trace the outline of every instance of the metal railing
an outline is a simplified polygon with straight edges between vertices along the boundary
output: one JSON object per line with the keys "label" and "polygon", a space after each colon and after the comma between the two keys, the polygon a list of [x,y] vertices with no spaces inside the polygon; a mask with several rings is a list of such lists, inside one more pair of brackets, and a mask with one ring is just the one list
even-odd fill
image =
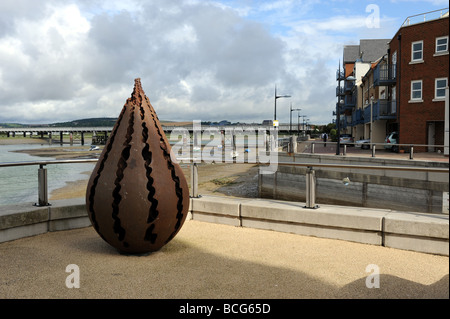
{"label": "metal railing", "polygon": [[[444,148],[446,145],[440,145],[418,144],[404,144],[382,143],[364,143],[358,145],[364,146],[362,145],[366,146],[373,151],[372,152],[371,157],[376,157],[376,153],[377,145],[382,147],[387,150],[397,147],[399,150],[401,146],[401,148],[408,151],[409,155],[409,159],[414,160],[414,147],[421,147],[430,148],[428,147],[437,148]],[[315,141],[311,142],[306,142],[311,145],[310,154],[316,154],[315,145],[325,144],[334,145],[337,147],[337,142],[330,142]],[[348,142],[344,143],[341,141],[340,146],[343,150],[341,155],[347,155],[347,146],[355,146],[359,144],[353,142],[353,143]],[[384,148],[387,144],[390,148]],[[321,153],[316,153],[319,154]]]}
{"label": "metal railing", "polygon": [[[315,163],[307,163],[285,162],[278,162],[277,165],[284,166],[298,166],[307,168],[306,175],[306,202],[304,208],[316,209],[320,207],[316,203],[316,185],[315,168],[339,168],[358,169],[402,171],[419,172],[449,173],[449,168],[414,167],[400,166],[365,165],[339,164]],[[198,166],[196,162],[192,163],[190,172],[191,176],[191,197],[195,198],[199,198],[198,183]]]}
{"label": "metal railing", "polygon": [[[449,168],[419,167],[395,166],[369,165],[336,164],[318,163],[305,163],[283,162],[278,162],[277,165],[286,166],[300,166],[307,167],[306,178],[306,203],[305,208],[310,208],[314,209],[319,207],[315,204],[316,199],[316,195],[315,191],[316,187],[315,168],[343,168],[358,169],[381,170],[408,171],[415,172],[420,172],[449,173]],[[80,163],[95,163],[99,159],[75,159],[71,160],[55,160],[24,162],[0,163],[0,168],[5,167],[30,166],[35,165],[39,165],[38,174],[38,202],[33,205],[38,206],[49,206],[48,197],[48,189],[46,165]],[[193,198],[199,198],[198,179],[198,164],[195,159],[183,159],[179,158],[178,161],[182,161],[186,165],[186,160],[190,162],[190,177],[191,187],[190,196]],[[266,164],[258,164],[262,167]],[[231,161],[229,164],[233,164]]]}
{"label": "metal railing", "polygon": [[423,13],[415,15],[410,16],[406,18],[401,27],[408,26],[412,24],[415,24],[432,20],[438,19],[444,17],[449,12],[449,8],[448,7],[446,8],[440,9]]}
{"label": "metal railing", "polygon": [[31,166],[37,165],[39,166],[38,173],[38,202],[33,205],[38,206],[49,206],[48,195],[48,182],[46,165],[55,164],[62,164],[85,163],[94,163],[98,161],[98,159],[73,159],[69,160],[46,160],[42,161],[22,162],[0,163],[0,168],[5,167]]}

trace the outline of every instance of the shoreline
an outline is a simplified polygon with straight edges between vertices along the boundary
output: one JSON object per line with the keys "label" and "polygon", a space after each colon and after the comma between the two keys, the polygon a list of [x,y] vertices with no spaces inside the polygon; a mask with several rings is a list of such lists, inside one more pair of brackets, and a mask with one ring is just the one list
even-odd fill
{"label": "shoreline", "polygon": [[[198,185],[200,194],[237,197],[256,198],[258,194],[257,179],[258,166],[249,164],[216,164],[202,167],[199,171],[199,180]],[[85,197],[87,186],[91,172],[87,171],[82,173],[88,176],[87,178],[68,182],[63,186],[50,192],[49,201],[56,200],[78,198]],[[189,185],[190,182],[190,167],[183,167],[183,172]]]}

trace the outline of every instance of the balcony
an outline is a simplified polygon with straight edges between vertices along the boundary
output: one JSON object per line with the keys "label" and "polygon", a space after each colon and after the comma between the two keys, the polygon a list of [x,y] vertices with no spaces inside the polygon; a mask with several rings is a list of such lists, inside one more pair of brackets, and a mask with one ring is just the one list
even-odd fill
{"label": "balcony", "polygon": [[344,95],[340,101],[340,106],[338,101],[338,103],[336,103],[336,108],[340,107],[339,108],[340,115],[346,111],[351,110],[356,106],[356,96],[352,95]]}
{"label": "balcony", "polygon": [[355,81],[347,80],[344,83],[344,92],[347,94],[351,93],[353,89],[355,86]]}
{"label": "balcony", "polygon": [[[377,101],[373,103],[372,117],[372,121],[381,120],[397,119],[396,110],[396,101],[381,100],[377,100]],[[364,108],[364,123],[368,123],[371,121],[370,112],[371,107],[370,104]]]}
{"label": "balcony", "polygon": [[352,124],[350,125],[355,126],[361,124],[363,124],[364,120],[362,115],[363,115],[362,109],[356,109],[358,110],[354,110],[352,114]]}
{"label": "balcony", "polygon": [[342,96],[346,93],[344,93],[344,88],[340,86],[337,86],[336,89],[336,96]]}
{"label": "balcony", "polygon": [[381,65],[379,64],[374,70],[374,76],[373,80],[374,86],[386,86],[396,84],[396,64],[388,64],[390,65],[385,64]]}
{"label": "balcony", "polygon": [[338,70],[336,72],[336,80],[339,81],[344,80],[345,78],[345,73],[342,69],[342,71]]}

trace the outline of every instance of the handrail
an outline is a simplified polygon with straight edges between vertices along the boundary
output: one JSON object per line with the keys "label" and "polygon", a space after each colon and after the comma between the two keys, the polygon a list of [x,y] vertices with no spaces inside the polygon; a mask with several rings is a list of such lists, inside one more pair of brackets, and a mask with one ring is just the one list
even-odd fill
{"label": "handrail", "polygon": [[93,163],[98,161],[98,159],[68,159],[64,160],[52,160],[34,161],[18,162],[0,163],[0,168],[5,167],[29,166],[34,165],[39,165],[38,174],[38,202],[33,205],[38,206],[49,206],[48,197],[47,170],[43,167],[46,165],[57,164],[83,163]]}
{"label": "handrail", "polygon": [[4,167],[23,166],[38,165],[40,166],[54,164],[60,164],[81,163],[93,163],[98,161],[98,159],[67,159],[65,160],[50,160],[36,161],[14,162],[10,162],[0,163],[0,167]]}
{"label": "handrail", "polygon": [[[315,181],[314,176],[314,168],[339,168],[362,169],[389,170],[419,172],[445,173],[449,174],[449,168],[423,167],[397,166],[373,165],[332,164],[328,163],[309,163],[287,162],[277,162],[276,165],[287,166],[302,166],[308,168],[307,175],[307,199],[306,208],[319,208],[315,204],[315,196],[314,185]],[[52,160],[36,161],[22,162],[0,163],[0,167],[13,167],[22,166],[39,165],[38,174],[38,202],[34,206],[49,206],[47,190],[47,174],[45,165],[79,163],[94,163],[98,161],[98,159],[68,159],[64,160]],[[198,162],[196,161],[202,159],[188,158],[178,158],[177,161],[188,161],[192,163],[191,168],[191,173],[192,191],[193,197],[198,197]],[[260,163],[263,167],[265,165]]]}
{"label": "handrail", "polygon": [[[410,16],[407,17],[402,24],[401,27],[408,26],[409,26],[411,22],[411,18],[421,17],[423,16],[424,17],[424,21],[422,22],[426,22],[426,15],[432,13],[440,12],[440,16],[435,18],[430,19],[427,21],[435,20],[441,18],[448,12],[449,8],[447,7],[448,8],[444,8],[431,11],[414,15]],[[416,22],[412,24],[415,24],[420,22]],[[445,12],[443,11],[448,10]]]}
{"label": "handrail", "polygon": [[[443,145],[423,144],[411,144],[377,143],[364,143],[360,145],[370,145],[368,146],[372,148],[372,157],[375,157],[375,152],[377,144],[378,145],[384,145],[382,146],[388,145],[392,147],[393,146],[400,146],[409,148],[410,154],[410,159],[413,160],[414,158],[413,153],[414,155],[414,147],[423,147],[444,148],[444,149],[448,146]],[[315,144],[326,144],[335,145],[339,144],[336,142],[326,141],[328,142],[320,141],[304,141],[301,143],[306,143],[311,144],[311,153],[314,154],[315,152]],[[352,142],[348,142],[344,143],[340,142],[340,147],[343,147],[343,155],[346,155],[346,151],[347,145],[351,145],[355,146],[359,144],[360,143]]]}
{"label": "handrail", "polygon": [[341,164],[317,163],[309,163],[287,162],[278,162],[277,165],[288,166],[296,166],[311,167],[334,168],[340,168],[363,169],[386,170],[414,171],[441,173],[450,173],[449,168],[424,167],[395,166],[371,165],[363,165]]}

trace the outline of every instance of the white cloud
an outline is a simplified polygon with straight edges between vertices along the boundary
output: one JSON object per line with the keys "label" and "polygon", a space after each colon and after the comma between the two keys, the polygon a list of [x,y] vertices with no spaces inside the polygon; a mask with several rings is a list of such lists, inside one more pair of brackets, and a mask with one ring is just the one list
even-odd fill
{"label": "white cloud", "polygon": [[0,4],[0,121],[37,122],[62,121],[86,117],[117,116],[126,100],[131,94],[135,78],[140,77],[145,91],[161,119],[174,120],[208,120],[257,121],[273,118],[273,95],[275,83],[283,94],[290,94],[293,98],[279,100],[278,117],[283,121],[289,121],[289,104],[303,109],[313,122],[330,122],[334,101],[334,73],[344,45],[381,32],[392,34],[392,21],[382,15],[380,30],[370,30],[365,27],[365,11],[345,16],[341,11],[337,17],[328,12],[325,18],[311,16],[312,10],[319,0],[242,1],[156,0],[105,1],[69,0],[54,1],[2,0]]}

